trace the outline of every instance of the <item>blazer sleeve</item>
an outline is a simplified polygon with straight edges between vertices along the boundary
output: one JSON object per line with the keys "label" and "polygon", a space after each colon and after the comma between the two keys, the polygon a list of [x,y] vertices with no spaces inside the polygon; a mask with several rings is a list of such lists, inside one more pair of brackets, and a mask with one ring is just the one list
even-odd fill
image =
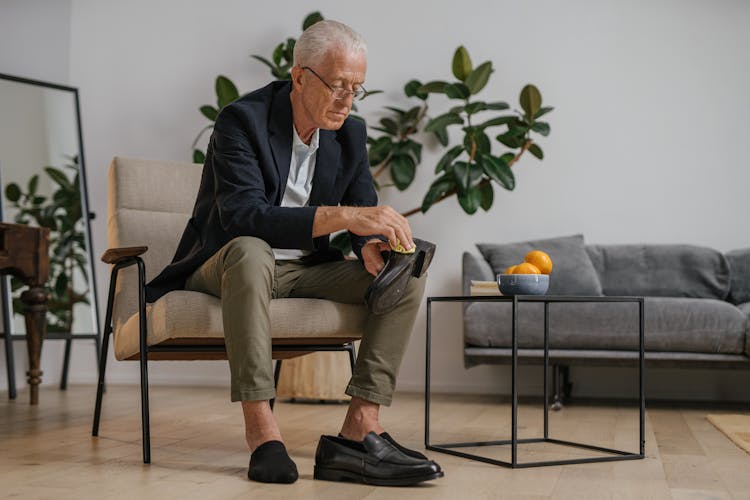
{"label": "blazer sleeve", "polygon": [[312,230],[316,207],[276,207],[266,194],[273,183],[279,183],[273,160],[269,159],[270,151],[266,151],[265,162],[261,160],[260,144],[267,144],[267,131],[251,130],[247,121],[241,119],[241,111],[229,106],[222,111],[216,121],[211,141],[212,151],[211,159],[216,201],[221,227],[230,238],[241,236],[253,236],[262,239],[274,248],[314,250]]}
{"label": "blazer sleeve", "polygon": [[[358,145],[361,149],[362,153],[351,181],[344,193],[340,205],[345,206],[376,206],[378,203],[378,199],[370,169],[366,146],[366,130],[362,127],[361,137],[356,138]],[[370,240],[376,238],[387,242],[386,238],[380,235],[370,235],[360,236],[350,232],[349,233],[352,249],[356,256],[361,260],[361,250],[365,243]]]}

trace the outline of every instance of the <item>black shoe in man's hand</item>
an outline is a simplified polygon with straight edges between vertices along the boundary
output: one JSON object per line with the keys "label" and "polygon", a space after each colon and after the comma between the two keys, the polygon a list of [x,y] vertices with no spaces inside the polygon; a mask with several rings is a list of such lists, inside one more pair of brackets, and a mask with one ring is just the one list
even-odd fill
{"label": "black shoe in man's hand", "polygon": [[381,314],[389,312],[396,306],[403,296],[411,277],[420,277],[425,273],[431,262],[435,252],[436,245],[430,242],[414,238],[415,251],[410,253],[397,252],[393,250],[389,253],[385,264],[366,291],[365,300],[371,311],[376,314]]}

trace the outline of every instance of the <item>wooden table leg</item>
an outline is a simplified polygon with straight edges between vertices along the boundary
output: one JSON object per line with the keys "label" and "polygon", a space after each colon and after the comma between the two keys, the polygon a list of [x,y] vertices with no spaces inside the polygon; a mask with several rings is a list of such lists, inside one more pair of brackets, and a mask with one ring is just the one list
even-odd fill
{"label": "wooden table leg", "polygon": [[41,383],[42,372],[40,366],[41,347],[46,333],[46,321],[47,303],[49,296],[48,292],[44,288],[39,286],[35,286],[30,288],[22,293],[21,298],[25,306],[24,310],[26,325],[26,333],[29,362],[28,381],[30,388],[30,405],[38,405],[39,384]]}

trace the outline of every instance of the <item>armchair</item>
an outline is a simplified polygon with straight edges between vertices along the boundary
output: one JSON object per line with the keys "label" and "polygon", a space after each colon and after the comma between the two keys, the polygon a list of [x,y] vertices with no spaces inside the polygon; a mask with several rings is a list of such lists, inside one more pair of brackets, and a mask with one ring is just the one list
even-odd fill
{"label": "armchair", "polygon": [[[156,360],[226,360],[220,299],[200,292],[181,290],[172,291],[153,303],[146,304],[145,283],[163,269],[172,258],[185,225],[190,217],[202,174],[201,165],[114,157],[109,171],[108,224],[108,249],[101,259],[112,266],[101,350],[99,376],[92,434],[98,436],[109,340],[112,335],[114,355],[117,360],[134,360],[140,363],[143,463],[150,463],[149,401],[148,394],[148,362]],[[271,300],[273,356],[277,360],[275,376],[277,382],[282,360],[318,351],[348,351],[352,369],[355,355],[353,342],[361,338],[366,311],[364,306],[344,304],[318,299],[287,298]]]}

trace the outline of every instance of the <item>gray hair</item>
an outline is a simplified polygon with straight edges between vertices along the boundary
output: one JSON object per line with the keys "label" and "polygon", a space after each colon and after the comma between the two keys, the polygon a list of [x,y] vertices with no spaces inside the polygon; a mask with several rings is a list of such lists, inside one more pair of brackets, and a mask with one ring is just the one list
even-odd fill
{"label": "gray hair", "polygon": [[342,49],[352,53],[361,51],[366,53],[367,49],[365,40],[361,35],[345,24],[331,20],[322,20],[307,28],[295,43],[293,57],[295,66],[306,66],[313,65],[318,62],[330,51],[336,49]]}

